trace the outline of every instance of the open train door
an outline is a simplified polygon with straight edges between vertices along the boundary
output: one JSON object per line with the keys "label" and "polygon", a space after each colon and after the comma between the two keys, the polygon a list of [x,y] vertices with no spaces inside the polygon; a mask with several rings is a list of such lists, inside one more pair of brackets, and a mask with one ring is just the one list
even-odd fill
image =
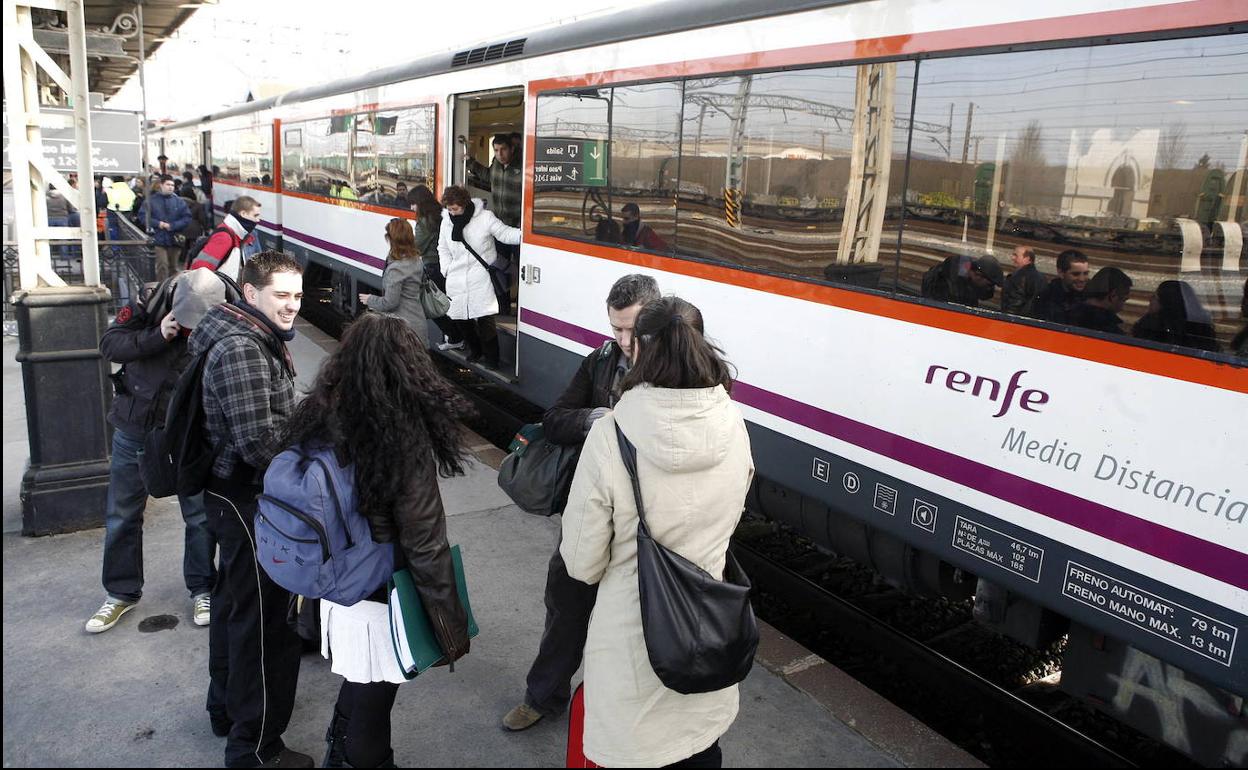
{"label": "open train door", "polygon": [[[524,145],[524,89],[521,85],[486,91],[461,94],[452,97],[451,140],[451,183],[465,186],[474,197],[485,200],[488,207],[509,225],[519,226],[522,195],[517,197],[514,207],[501,206],[503,193],[491,189],[490,165],[497,159],[494,138],[504,135],[512,139],[507,165],[522,168],[522,149]],[[518,381],[519,361],[517,318],[519,303],[519,283],[520,249],[496,243],[500,263],[506,262],[505,278],[509,285],[512,306],[496,317],[500,351],[499,375],[512,382]]]}

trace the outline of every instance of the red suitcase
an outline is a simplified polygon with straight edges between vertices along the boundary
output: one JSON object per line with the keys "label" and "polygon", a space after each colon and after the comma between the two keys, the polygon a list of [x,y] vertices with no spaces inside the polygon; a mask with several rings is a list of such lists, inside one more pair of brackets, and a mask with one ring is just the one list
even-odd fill
{"label": "red suitcase", "polygon": [[585,722],[584,690],[583,684],[578,686],[573,695],[569,712],[566,766],[570,768],[597,768],[598,766],[586,758],[583,751],[584,728]]}

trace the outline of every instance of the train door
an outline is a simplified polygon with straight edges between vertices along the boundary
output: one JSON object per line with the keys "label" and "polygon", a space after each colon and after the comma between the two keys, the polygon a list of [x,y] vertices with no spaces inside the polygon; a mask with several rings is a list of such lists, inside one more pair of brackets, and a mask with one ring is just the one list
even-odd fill
{"label": "train door", "polygon": [[[507,224],[519,226],[519,199],[510,210],[503,200],[504,192],[491,189],[491,165],[496,159],[503,160],[499,152],[510,153],[507,165],[514,168],[522,167],[521,151],[524,145],[524,88],[518,86],[502,89],[457,95],[452,99],[451,180],[453,184],[465,186],[473,196],[484,200],[488,208],[501,216]],[[520,262],[519,248],[496,244],[501,262],[506,262],[506,270],[499,272],[508,284],[511,300],[509,309],[504,309],[497,318],[500,352],[499,373],[513,382],[519,373],[517,317],[520,298],[518,277]],[[510,149],[496,148],[495,138],[510,137]]]}

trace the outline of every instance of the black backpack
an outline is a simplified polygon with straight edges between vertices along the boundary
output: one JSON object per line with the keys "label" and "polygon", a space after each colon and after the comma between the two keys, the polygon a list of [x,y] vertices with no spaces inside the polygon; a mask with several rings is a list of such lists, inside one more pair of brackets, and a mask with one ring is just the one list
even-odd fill
{"label": "black backpack", "polygon": [[143,453],[140,458],[140,472],[149,495],[158,498],[175,495],[192,496],[203,491],[210,477],[216,453],[208,438],[203,400],[203,376],[211,346],[191,359],[173,386],[163,418],[163,423],[151,425],[145,433]]}
{"label": "black backpack", "polygon": [[[229,226],[222,223],[207,233],[198,237],[187,249],[187,256],[184,265],[184,269],[189,269],[213,235],[219,232],[226,232],[230,237],[232,242],[236,242],[232,249],[241,246],[241,241]],[[220,263],[218,263],[215,269],[220,267]]]}

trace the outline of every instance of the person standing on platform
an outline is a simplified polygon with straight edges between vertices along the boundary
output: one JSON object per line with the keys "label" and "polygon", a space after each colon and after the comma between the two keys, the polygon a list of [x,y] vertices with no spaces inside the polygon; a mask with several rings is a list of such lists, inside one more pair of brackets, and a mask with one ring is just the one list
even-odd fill
{"label": "person standing on platform", "polygon": [[[552,443],[574,446],[582,445],[594,423],[608,413],[620,398],[622,383],[632,364],[634,345],[634,328],[638,314],[644,305],[660,298],[658,285],[652,277],[633,273],[618,279],[607,296],[606,310],[613,337],[585,358],[566,390],[543,417],[544,435]],[[538,653],[528,672],[524,700],[503,717],[503,726],[512,732],[527,729],[544,717],[558,715],[567,708],[571,694],[571,680],[581,663],[591,614],[598,588],[570,578],[558,544],[549,562],[545,591],[546,619]]]}
{"label": "person standing on platform", "polygon": [[205,267],[219,271],[236,280],[248,256],[247,249],[257,240],[254,231],[261,218],[261,204],[250,196],[241,196],[232,202],[230,209],[203,247],[190,268]]}
{"label": "person standing on platform", "polygon": [[446,292],[451,301],[449,317],[455,321],[469,349],[468,363],[484,362],[485,366],[494,369],[498,367],[500,354],[495,321],[499,308],[492,271],[496,263],[495,242],[519,244],[521,236],[519,229],[507,226],[485,207],[481,199],[472,199],[465,187],[451,186],[444,191],[442,203],[445,208],[440,229],[438,249],[447,284]]}
{"label": "person standing on platform", "polygon": [[1057,256],[1056,267],[1058,274],[1041,293],[1036,302],[1037,318],[1058,323],[1069,323],[1068,315],[1083,299],[1084,291],[1088,284],[1091,274],[1088,257],[1078,250],[1070,249],[1062,252]]}
{"label": "person standing on platform", "polygon": [[[374,542],[395,544],[395,568],[410,570],[428,616],[441,620],[432,629],[450,664],[470,651],[467,614],[457,590],[438,478],[463,474],[464,459],[462,418],[472,410],[461,394],[439,374],[424,345],[402,319],[369,313],[348,326],[336,351],[324,362],[311,391],[288,421],[283,445],[333,446],[342,463],[354,466],[354,488],[359,514],[367,519]],[[324,767],[395,767],[391,738],[391,713],[399,685],[407,680],[391,647],[387,583],[383,580],[368,597],[349,607],[321,599],[322,650],[334,673],[343,677],[329,730]]]}
{"label": "person standing on platform", "polygon": [[136,195],[132,188],[123,180],[114,181],[108,177],[103,177],[102,184],[107,200],[107,224],[108,240],[121,240],[121,230],[120,217],[129,215],[135,205]]}
{"label": "person standing on platform", "polygon": [[1035,266],[1035,251],[1029,247],[1019,245],[1014,247],[1011,258],[1016,269],[1005,281],[1002,291],[1001,308],[1003,312],[1028,317],[1036,317],[1039,296],[1045,287],[1044,277]]}
{"label": "person standing on platform", "polygon": [[[237,296],[234,291],[210,271],[187,271],[158,285],[149,296],[122,309],[99,342],[101,353],[107,361],[124,365],[114,378],[116,393],[108,416],[113,432],[103,560],[102,581],[108,598],[86,624],[85,631],[95,634],[109,630],[141,600],[143,582],[143,518],[148,496],[140,470],[139,458],[150,414],[164,412],[174,383],[189,359],[187,338],[209,309]],[[183,576],[192,600],[192,620],[197,627],[209,625],[211,608],[210,596],[216,581],[215,557],[216,542],[207,525],[203,494],[178,497],[185,526]]]}
{"label": "person standing on platform", "polygon": [[382,275],[383,295],[362,293],[358,295],[359,302],[373,311],[391,314],[404,320],[411,327],[423,344],[428,345],[427,322],[421,300],[425,279],[422,260],[418,253],[412,227],[405,218],[393,218],[386,224],[385,237],[388,248],[387,262]]}
{"label": "person standing on platform", "polygon": [[177,241],[191,221],[191,214],[185,200],[174,194],[174,178],[166,174],[161,176],[158,187],[139,211],[139,221],[146,224],[155,241],[156,263],[156,279],[161,281],[182,269],[182,244]]}
{"label": "person standing on platform", "polygon": [[281,738],[292,714],[302,642],[285,620],[291,593],[274,583],[256,561],[254,519],[264,471],[281,448],[280,430],[295,406],[295,372],[287,344],[294,336],[294,324],[303,297],[302,267],[290,255],[268,250],[251,259],[241,270],[242,300],[214,308],[198,326],[189,343],[192,356],[207,352],[202,384],[206,434],[216,454],[204,494],[209,524],[220,546],[220,572],[213,594],[209,646],[209,687],[207,706],[214,734],[227,737],[225,767],[313,767],[312,757],[287,749]]}
{"label": "person standing on platform", "polygon": [[689,302],[670,296],[646,304],[636,318],[632,368],[622,382],[622,396],[612,412],[594,423],[585,441],[563,515],[561,551],[569,577],[599,588],[585,644],[584,755],[600,767],[721,767],[722,757],[718,742],[736,718],[739,707],[738,685],[700,694],[682,694],[665,687],[651,666],[642,626],[638,574],[638,510],[630,475],[624,471],[617,429],[636,447],[638,495],[645,500],[645,524],[657,542],[684,556],[717,580],[723,575],[729,542],[741,516],[753,472],[749,438],[739,407],[731,400],[732,372],[718,349],[704,337],[702,314]]}

